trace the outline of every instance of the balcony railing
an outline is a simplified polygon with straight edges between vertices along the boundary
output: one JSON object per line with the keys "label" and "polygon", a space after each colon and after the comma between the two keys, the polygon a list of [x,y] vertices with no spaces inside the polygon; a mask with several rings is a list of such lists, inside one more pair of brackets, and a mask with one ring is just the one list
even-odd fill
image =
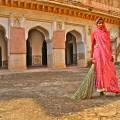
{"label": "balcony railing", "polygon": [[102,3],[98,2],[96,2],[93,0],[92,0],[89,6],[95,9],[99,9],[99,10],[107,12],[107,13],[115,16],[119,16],[120,18],[120,8],[112,6],[112,5]]}
{"label": "balcony railing", "polygon": [[34,1],[47,2],[56,3],[60,3],[68,5],[73,5],[78,6],[82,3],[84,3],[82,1],[84,0],[32,0]]}
{"label": "balcony railing", "polygon": [[[49,3],[53,4],[57,4],[67,6],[74,8],[78,8],[79,9],[91,11],[107,14],[115,17],[119,17],[120,19],[120,6],[119,8],[114,6],[119,6],[120,3],[116,0],[110,0],[112,1],[111,3],[105,2],[106,3],[100,2],[98,1],[100,0],[0,0],[0,4],[6,5],[6,4],[10,5],[14,3],[15,5],[18,4],[18,6],[21,1],[22,4],[25,3],[23,6],[24,6],[28,3],[33,3],[38,4],[36,3],[46,2],[47,4]],[[119,3],[118,4],[118,5],[115,4]],[[105,1],[107,0],[103,0]],[[113,3],[113,7],[112,5]]]}
{"label": "balcony railing", "polygon": [[98,10],[105,13],[116,16],[117,18],[119,16],[120,18],[120,8],[114,6],[113,7],[111,3],[113,3],[113,1],[110,3],[109,4],[107,3],[98,2],[98,0],[32,0],[35,1],[44,2],[48,2],[58,4],[63,4],[69,6],[70,5],[74,7],[81,8],[87,8],[89,10]]}

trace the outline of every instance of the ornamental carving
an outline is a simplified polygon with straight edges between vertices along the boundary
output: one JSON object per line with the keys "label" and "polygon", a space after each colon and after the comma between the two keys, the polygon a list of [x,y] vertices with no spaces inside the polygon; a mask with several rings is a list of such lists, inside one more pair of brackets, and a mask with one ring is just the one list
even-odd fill
{"label": "ornamental carving", "polygon": [[[109,17],[112,15],[115,16],[119,16],[120,10],[117,8],[112,7],[115,9],[109,10],[104,10],[104,12],[106,15],[97,14],[97,11],[96,13],[91,12],[93,8],[97,7],[96,6],[90,7],[85,8],[89,10],[89,12],[87,12],[80,10],[77,9],[78,5],[78,4],[74,3],[76,4],[76,8],[69,7],[67,6],[63,7],[59,5],[56,5],[44,3],[39,1],[29,0],[30,1],[23,0],[19,1],[21,0],[2,0],[2,2],[0,2],[0,5],[3,6],[18,8],[21,8],[26,9],[39,11],[48,12],[61,15],[65,15],[77,17],[85,19],[94,20],[96,20],[97,17],[102,17],[107,23],[114,24],[119,24],[120,22],[119,18],[113,17],[114,18]],[[21,26],[21,18],[17,17],[12,24],[14,23],[15,26]],[[88,1],[89,5],[90,4],[92,3]],[[105,5],[104,6],[106,9]],[[96,5],[98,5],[97,3]],[[81,5],[81,2],[80,3]]]}
{"label": "ornamental carving", "polygon": [[10,25],[13,27],[23,27],[24,26],[25,18],[23,17],[15,16],[11,15],[10,18]]}
{"label": "ornamental carving", "polygon": [[57,30],[62,30],[62,22],[57,22],[56,25]]}

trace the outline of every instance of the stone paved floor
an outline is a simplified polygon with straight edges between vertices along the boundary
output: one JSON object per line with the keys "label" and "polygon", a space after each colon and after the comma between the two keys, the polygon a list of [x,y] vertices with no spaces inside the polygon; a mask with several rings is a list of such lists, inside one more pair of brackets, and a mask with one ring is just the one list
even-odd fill
{"label": "stone paved floor", "polygon": [[[116,96],[113,94],[107,94],[106,96],[100,97],[96,94],[97,95],[93,97],[93,99],[78,101],[74,101],[69,98],[79,86],[81,80],[86,72],[86,70],[80,70],[81,72],[77,69],[70,70],[69,73],[67,70],[61,71],[52,70],[50,72],[45,69],[44,72],[34,70],[33,72],[26,72],[22,74],[17,73],[13,74],[10,72],[2,73],[1,71],[0,82],[0,120],[120,120],[120,96]],[[120,74],[120,70],[118,67],[117,72],[119,76]]]}

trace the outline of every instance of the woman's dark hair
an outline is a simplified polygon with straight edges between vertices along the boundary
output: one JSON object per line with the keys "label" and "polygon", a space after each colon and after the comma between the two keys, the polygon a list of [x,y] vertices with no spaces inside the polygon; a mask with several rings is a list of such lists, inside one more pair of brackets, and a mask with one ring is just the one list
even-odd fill
{"label": "woman's dark hair", "polygon": [[96,20],[96,24],[97,24],[101,21],[104,22],[104,19],[100,18],[97,18]]}

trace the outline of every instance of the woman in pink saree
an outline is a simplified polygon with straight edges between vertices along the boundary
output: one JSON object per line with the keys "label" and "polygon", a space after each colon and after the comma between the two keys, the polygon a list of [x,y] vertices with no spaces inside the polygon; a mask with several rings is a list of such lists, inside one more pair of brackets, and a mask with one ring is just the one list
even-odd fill
{"label": "woman in pink saree", "polygon": [[91,40],[92,44],[91,49],[92,47],[91,58],[93,58],[95,60],[95,64],[96,78],[96,85],[97,91],[101,93],[102,95],[103,93],[104,92],[112,92],[117,94],[120,93],[120,90],[118,86],[118,79],[116,75],[116,72],[113,61],[111,45],[110,41],[110,37],[108,32],[106,28],[105,29],[104,20],[100,18],[98,19],[97,19],[96,23],[97,27],[95,31],[91,34]]}

